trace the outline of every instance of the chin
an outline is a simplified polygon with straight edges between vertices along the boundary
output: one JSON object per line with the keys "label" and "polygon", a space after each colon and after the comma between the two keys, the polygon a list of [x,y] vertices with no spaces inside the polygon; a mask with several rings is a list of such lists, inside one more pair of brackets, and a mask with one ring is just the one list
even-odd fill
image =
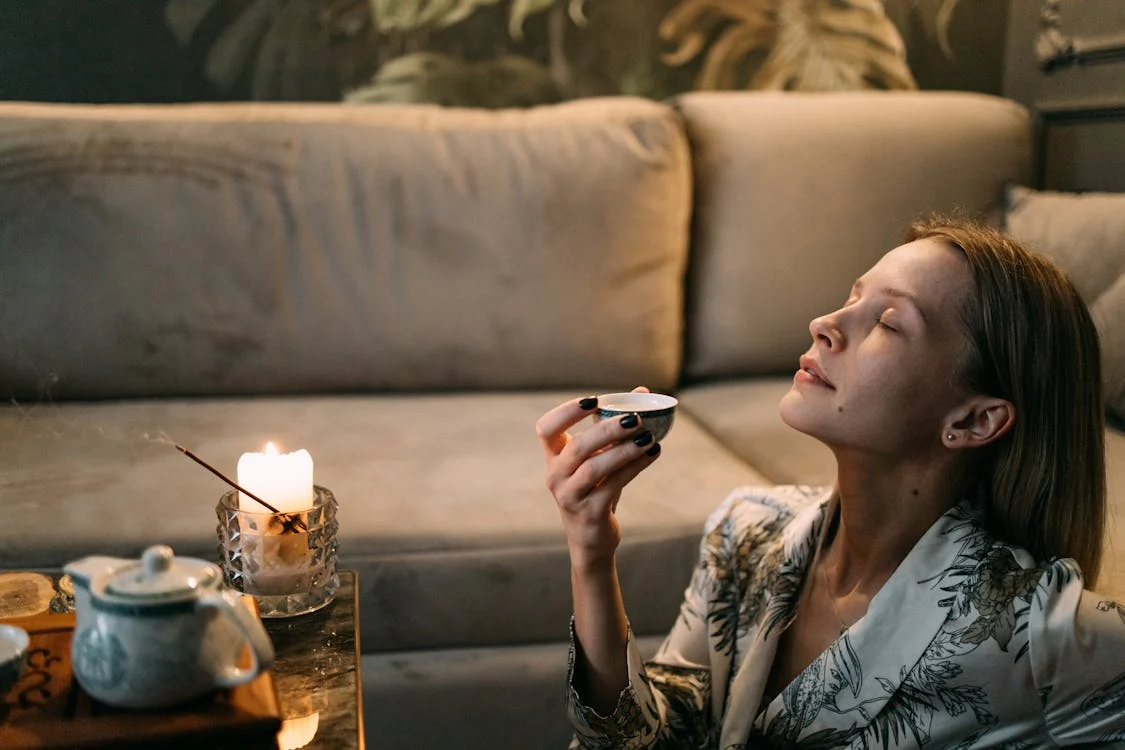
{"label": "chin", "polygon": [[815,438],[821,439],[821,431],[817,429],[818,414],[813,413],[814,406],[803,399],[796,389],[792,389],[779,401],[778,412],[781,419],[786,425],[793,429]]}
{"label": "chin", "polygon": [[831,409],[832,414],[825,416],[825,404],[807,401],[798,390],[792,389],[779,401],[778,412],[783,423],[792,429],[816,440],[834,451],[840,440],[841,425],[834,422],[835,408]]}

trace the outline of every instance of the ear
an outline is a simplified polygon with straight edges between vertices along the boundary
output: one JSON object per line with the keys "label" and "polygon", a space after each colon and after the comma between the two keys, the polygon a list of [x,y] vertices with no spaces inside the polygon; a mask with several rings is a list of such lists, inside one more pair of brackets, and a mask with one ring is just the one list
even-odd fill
{"label": "ear", "polygon": [[1015,423],[1016,414],[1014,405],[1007,400],[979,395],[963,403],[952,413],[943,426],[941,441],[947,447],[952,449],[981,447],[994,441],[1008,432]]}

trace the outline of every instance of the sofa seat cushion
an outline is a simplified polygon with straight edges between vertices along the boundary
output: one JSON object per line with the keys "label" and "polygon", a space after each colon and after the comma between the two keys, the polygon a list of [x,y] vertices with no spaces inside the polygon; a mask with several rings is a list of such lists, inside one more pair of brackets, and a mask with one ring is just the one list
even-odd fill
{"label": "sofa seat cushion", "polygon": [[[693,386],[680,392],[681,408],[737,455],[762,472],[772,484],[834,484],[836,477],[836,463],[832,452],[820,442],[787,426],[778,415],[778,403],[791,386],[793,379],[788,378],[748,379]],[[1106,433],[1107,490],[1109,511],[1106,546],[1099,591],[1125,601],[1125,433],[1116,426],[1109,426]]]}
{"label": "sofa seat cushion", "polygon": [[342,107],[338,104],[219,104],[134,107],[0,103],[0,400],[37,398],[43,390],[56,398],[251,395],[386,390],[521,389],[628,383],[670,388],[679,374],[683,320],[683,285],[691,207],[691,166],[687,141],[675,111],[656,102],[619,97],[500,112],[421,106]]}
{"label": "sofa seat cushion", "polygon": [[[365,651],[551,641],[565,633],[571,610],[567,553],[557,509],[544,483],[544,458],[533,427],[540,414],[575,393],[528,393],[89,402],[0,408],[0,495],[7,519],[0,526],[0,567],[55,566],[89,553],[137,556],[149,543],[168,543],[178,553],[217,559],[214,505],[228,486],[172,448],[174,440],[231,475],[242,452],[260,450],[268,440],[285,450],[307,448],[315,461],[315,482],[334,491],[339,503],[339,563],[360,573],[362,642]],[[665,632],[671,625],[697,553],[704,519],[734,486],[765,482],[685,415],[664,441],[664,455],[630,487],[618,510],[625,538],[619,565],[629,608],[638,634]]]}
{"label": "sofa seat cushion", "polygon": [[763,474],[772,484],[834,485],[836,478],[836,464],[832,452],[818,441],[787,426],[778,415],[778,404],[793,382],[790,376],[733,380],[687,387],[679,395],[683,410],[698,420],[728,448]]}

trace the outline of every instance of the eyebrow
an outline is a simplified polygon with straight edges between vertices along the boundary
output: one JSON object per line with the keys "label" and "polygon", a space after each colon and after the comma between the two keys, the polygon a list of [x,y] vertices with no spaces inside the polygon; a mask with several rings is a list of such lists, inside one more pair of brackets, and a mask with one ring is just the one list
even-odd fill
{"label": "eyebrow", "polygon": [[[879,293],[897,299],[901,299],[910,303],[918,313],[924,322],[927,322],[927,318],[923,309],[918,303],[916,297],[907,291],[892,287],[883,287],[878,290]],[[856,279],[853,285],[853,291],[861,291],[863,286],[862,279]]]}

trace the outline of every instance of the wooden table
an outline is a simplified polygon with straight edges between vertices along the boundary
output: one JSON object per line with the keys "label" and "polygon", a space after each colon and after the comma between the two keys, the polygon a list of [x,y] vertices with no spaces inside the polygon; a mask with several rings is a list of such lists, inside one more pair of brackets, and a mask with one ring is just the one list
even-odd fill
{"label": "wooden table", "polygon": [[[282,722],[277,744],[280,750],[291,750],[296,748],[344,750],[363,750],[362,689],[358,635],[357,584],[354,571],[340,571],[340,588],[334,601],[320,611],[291,618],[262,620],[276,650],[276,660],[272,671]],[[66,611],[72,604],[67,587],[68,579],[55,575],[24,572],[0,573],[0,618]],[[223,746],[219,743],[208,746],[213,750]]]}

